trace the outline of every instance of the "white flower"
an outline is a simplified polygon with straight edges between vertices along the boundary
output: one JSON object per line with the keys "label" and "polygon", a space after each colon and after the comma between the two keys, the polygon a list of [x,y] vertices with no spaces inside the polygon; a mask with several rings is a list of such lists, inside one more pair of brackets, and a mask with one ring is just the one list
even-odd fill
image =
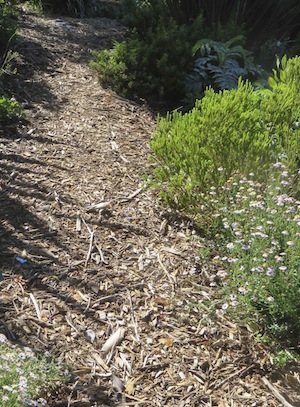
{"label": "white flower", "polygon": [[224,303],[222,306],[222,310],[224,311],[228,309],[229,305],[228,303]]}

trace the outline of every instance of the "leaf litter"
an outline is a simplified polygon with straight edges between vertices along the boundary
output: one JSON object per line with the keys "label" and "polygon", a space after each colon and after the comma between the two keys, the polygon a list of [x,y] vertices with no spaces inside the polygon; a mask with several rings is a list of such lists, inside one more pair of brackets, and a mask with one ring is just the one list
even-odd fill
{"label": "leaf litter", "polygon": [[[0,129],[1,157],[0,204],[1,270],[4,276],[1,286],[1,330],[9,339],[43,352],[47,351],[71,368],[74,380],[55,394],[48,394],[48,406],[168,406],[173,407],[212,406],[223,407],[299,405],[299,368],[276,375],[272,374],[270,358],[263,345],[256,343],[250,330],[225,318],[217,317],[212,310],[217,294],[209,285],[209,275],[215,265],[199,263],[199,254],[204,244],[193,231],[192,223],[175,217],[159,204],[155,194],[143,188],[143,175],[151,172],[149,141],[156,124],[153,115],[146,107],[120,97],[99,85],[95,74],[87,65],[91,49],[103,49],[127,35],[126,29],[109,19],[60,19],[26,14],[15,48],[18,52],[18,75],[10,79],[9,85],[26,109],[28,121],[16,127]],[[13,261],[18,257],[28,261],[23,264]]]}

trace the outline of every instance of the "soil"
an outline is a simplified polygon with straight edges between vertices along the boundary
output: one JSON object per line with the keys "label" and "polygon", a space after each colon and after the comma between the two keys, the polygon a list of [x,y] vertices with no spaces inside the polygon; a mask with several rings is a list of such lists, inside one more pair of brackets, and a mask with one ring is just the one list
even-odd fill
{"label": "soil", "polygon": [[0,293],[0,332],[21,346],[29,346],[39,352],[49,352],[56,359],[68,366],[72,374],[72,382],[45,395],[49,406],[214,406],[223,407],[299,405],[299,368],[274,374],[269,354],[263,346],[255,341],[251,330],[215,313],[214,306],[218,302],[217,294],[210,285],[210,275],[215,273],[216,264],[203,261],[206,243],[190,220],[182,218],[161,206],[155,192],[144,188],[144,176],[151,173],[153,165],[149,159],[151,135],[155,129],[155,116],[145,105],[126,100],[99,85],[96,73],[88,66],[92,50],[101,50],[127,35],[126,29],[113,20],[57,18],[26,14],[23,19],[15,48],[19,55],[15,62],[19,73],[9,79],[7,86],[25,108],[26,120],[16,126],[3,126],[0,130],[0,206],[1,270],[4,277]]}

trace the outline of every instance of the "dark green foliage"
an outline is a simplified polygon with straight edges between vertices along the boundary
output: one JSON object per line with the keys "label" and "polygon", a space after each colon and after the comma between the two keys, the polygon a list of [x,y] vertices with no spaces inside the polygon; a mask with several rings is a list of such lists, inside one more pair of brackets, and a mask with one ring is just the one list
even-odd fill
{"label": "dark green foliage", "polygon": [[272,37],[279,39],[286,37],[292,36],[299,31],[300,25],[300,4],[298,0],[205,0],[188,0],[180,2],[183,12],[191,18],[197,16],[200,11],[202,11],[206,22],[211,25],[217,24],[226,25],[231,21],[239,25],[244,25],[250,37],[251,41],[256,40],[262,42]]}
{"label": "dark green foliage", "polygon": [[3,96],[1,97],[0,98],[0,123],[7,122],[13,120],[19,119],[22,115],[22,110],[20,106],[17,102],[16,100],[8,98],[4,96]]}
{"label": "dark green foliage", "polygon": [[186,73],[192,66],[192,40],[196,35],[201,35],[201,16],[191,26],[179,25],[171,18],[169,20],[157,19],[155,27],[149,27],[146,33],[141,36],[135,31],[127,42],[116,43],[111,50],[105,50],[99,53],[94,53],[94,60],[92,64],[98,71],[101,82],[110,86],[115,90],[123,95],[145,98],[151,103],[155,104],[164,101],[178,101],[184,96],[185,88],[184,82]]}
{"label": "dark green foliage", "polygon": [[13,99],[3,96],[3,76],[14,72],[11,63],[15,56],[16,55],[9,50],[9,46],[16,31],[17,27],[17,19],[16,2],[14,1],[0,0],[0,122],[6,122],[21,117],[21,109],[19,104]]}
{"label": "dark green foliage", "polygon": [[247,51],[240,43],[243,39],[243,36],[238,36],[225,43],[222,43],[207,39],[200,40],[194,46],[193,51],[196,58],[194,64],[193,72],[188,75],[186,84],[187,100],[193,101],[197,98],[201,98],[206,88],[211,87],[215,90],[233,89],[237,87],[239,78],[246,80],[255,81],[262,76],[264,72],[260,67],[253,64],[251,56],[251,52]]}
{"label": "dark green foliage", "polygon": [[[3,57],[7,49],[7,44],[11,39],[15,32],[17,27],[17,14],[15,6],[15,1],[0,0],[0,58]],[[0,64],[1,66],[1,61]]]}
{"label": "dark green foliage", "polygon": [[[251,41],[256,40],[261,43],[270,38],[275,38],[280,39],[288,37],[294,37],[299,32],[300,24],[300,5],[298,0],[196,0],[122,0],[127,6],[123,9],[133,16],[131,19],[133,22],[135,18],[134,14],[136,9],[148,9],[152,7],[156,8],[158,3],[162,3],[165,7],[169,9],[172,16],[179,23],[188,23],[196,18],[201,13],[203,13],[206,23],[212,27],[217,25],[226,26],[229,24],[234,24],[240,26],[244,25],[251,38]],[[222,42],[228,40],[228,38],[215,38]],[[232,33],[231,37],[237,34]]]}

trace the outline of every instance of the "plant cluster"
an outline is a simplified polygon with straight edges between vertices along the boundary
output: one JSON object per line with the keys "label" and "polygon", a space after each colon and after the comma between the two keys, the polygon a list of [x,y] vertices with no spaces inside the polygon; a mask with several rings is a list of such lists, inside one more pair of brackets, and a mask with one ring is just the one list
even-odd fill
{"label": "plant cluster", "polygon": [[0,98],[0,123],[6,122],[8,121],[17,119],[21,117],[23,113],[20,105],[14,98],[10,98],[3,96],[1,97]]}
{"label": "plant cluster", "polygon": [[187,76],[186,86],[187,98],[194,100],[202,98],[206,89],[210,87],[217,91],[227,89],[233,89],[237,87],[239,79],[240,78],[254,82],[263,77],[264,73],[263,69],[253,64],[252,57],[252,53],[246,50],[241,43],[245,39],[241,34],[224,43],[219,42],[208,39],[204,39],[197,42],[193,48],[193,53],[195,60],[192,73]]}
{"label": "plant cluster", "polygon": [[255,90],[251,84],[240,80],[237,88],[216,93],[213,89],[209,89],[201,100],[197,101],[195,107],[188,113],[175,112],[159,119],[157,132],[153,135],[151,146],[159,164],[154,172],[155,182],[159,187],[165,200],[172,206],[192,212],[196,212],[205,205],[206,194],[211,186],[219,189],[237,170],[247,176],[254,171],[259,181],[265,181],[268,176],[268,167],[280,156],[287,160],[290,170],[295,171],[299,162],[300,146],[300,129],[299,125],[300,105],[298,94],[300,83],[300,58],[296,57],[287,61],[283,60],[284,67],[279,74],[281,79],[276,74],[269,80],[272,89]]}
{"label": "plant cluster", "polygon": [[[229,20],[226,30],[218,24],[214,24],[209,30],[199,11],[188,24],[186,17],[197,9],[191,5],[187,9],[187,2],[174,2],[170,0],[143,1],[139,0],[123,0],[124,15],[123,20],[134,32],[128,41],[121,43],[115,43],[112,49],[93,54],[94,60],[92,64],[98,71],[100,80],[104,85],[108,85],[123,95],[145,98],[151,103],[174,101],[174,106],[182,101],[188,109],[198,97],[202,97],[206,87],[211,85],[216,89],[230,89],[236,87],[239,77],[255,80],[262,75],[262,70],[252,64],[249,52],[244,49],[241,44],[230,47],[237,40],[241,41],[242,35],[236,36],[229,41],[228,35],[244,31]],[[207,34],[218,40],[226,39],[226,43],[209,40],[199,40]]]}
{"label": "plant cluster", "polygon": [[185,74],[192,66],[192,46],[196,37],[201,36],[202,22],[201,16],[190,26],[177,24],[173,18],[166,19],[156,15],[155,24],[150,23],[146,32],[142,34],[135,30],[129,40],[121,42],[116,42],[111,50],[105,50],[93,54],[94,60],[91,64],[98,72],[100,80],[103,84],[111,86],[115,90],[123,95],[132,97],[145,98],[150,102],[158,104],[158,102],[180,100],[185,94]]}
{"label": "plant cluster", "polygon": [[14,69],[12,67],[12,62],[16,55],[16,54],[10,51],[9,47],[16,31],[17,25],[17,20],[16,1],[8,1],[0,0],[0,122],[2,122],[15,119],[21,117],[21,109],[18,103],[14,99],[4,96],[4,92],[2,84],[3,75],[14,73]]}
{"label": "plant cluster", "polygon": [[66,381],[69,375],[67,370],[45,357],[39,357],[28,349],[21,350],[17,347],[9,343],[4,335],[0,335],[0,390],[1,406],[5,407],[18,406],[33,406],[42,407],[48,404],[41,396],[47,391],[57,387]]}
{"label": "plant cluster", "polygon": [[269,81],[270,89],[255,89],[249,82],[240,80],[237,89],[216,92],[212,89],[208,90],[202,100],[197,101],[195,108],[185,114],[176,112],[158,121],[158,131],[153,136],[151,145],[157,165],[150,183],[159,189],[162,197],[172,207],[194,214],[199,223],[204,221],[213,234],[222,254],[213,260],[220,266],[216,278],[223,280],[221,312],[232,309],[249,320],[253,316],[259,319],[264,332],[287,344],[298,345],[300,330],[300,311],[298,298],[300,293],[299,254],[300,244],[299,160],[300,154],[300,102],[297,94],[300,84],[300,56],[289,60],[285,56],[278,64]]}
{"label": "plant cluster", "polygon": [[15,33],[17,28],[17,12],[15,7],[16,3],[14,0],[0,0],[0,59],[5,55],[7,49],[7,45],[11,40]]}
{"label": "plant cluster", "polygon": [[223,303],[221,310],[243,316],[246,320],[258,323],[271,336],[292,346],[299,346],[300,324],[300,304],[298,300],[300,292],[299,256],[300,242],[300,219],[299,215],[300,203],[288,194],[293,179],[282,162],[277,162],[272,167],[272,174],[267,185],[263,185],[255,180],[254,174],[248,178],[238,174],[228,180],[218,197],[214,196],[214,203],[220,206],[213,216],[221,218],[222,244],[227,253],[213,258],[218,270],[214,277],[221,276],[222,282]]}

